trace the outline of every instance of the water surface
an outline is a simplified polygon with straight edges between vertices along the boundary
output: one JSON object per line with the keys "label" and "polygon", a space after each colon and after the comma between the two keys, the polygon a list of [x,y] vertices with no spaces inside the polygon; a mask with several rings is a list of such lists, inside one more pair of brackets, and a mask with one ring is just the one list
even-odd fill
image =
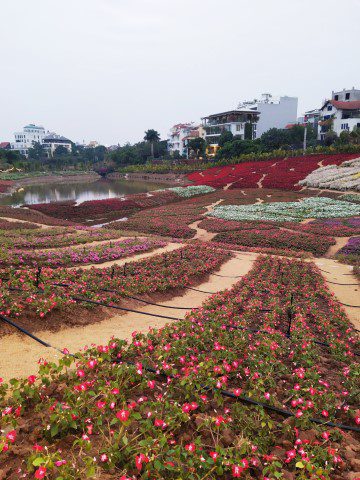
{"label": "water surface", "polygon": [[80,181],[76,183],[66,184],[55,183],[39,185],[26,186],[10,195],[6,196],[0,198],[0,204],[5,205],[19,206],[25,204],[48,203],[56,201],[61,201],[74,200],[78,203],[90,200],[96,200],[119,197],[129,194],[148,192],[165,187],[158,184],[143,181],[123,180],[125,179],[117,180],[102,179],[91,182]]}

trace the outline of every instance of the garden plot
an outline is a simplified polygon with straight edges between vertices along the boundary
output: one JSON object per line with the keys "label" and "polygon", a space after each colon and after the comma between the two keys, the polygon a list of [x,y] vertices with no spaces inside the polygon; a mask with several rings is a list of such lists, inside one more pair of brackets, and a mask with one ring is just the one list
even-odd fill
{"label": "garden plot", "polygon": [[339,201],[324,197],[310,197],[298,202],[287,202],[251,205],[238,205],[218,206],[208,215],[225,220],[246,221],[274,221],[299,222],[308,218],[329,218],[344,217],[360,215],[360,206],[344,201]]}
{"label": "garden plot", "polygon": [[318,169],[309,174],[307,177],[299,182],[300,185],[314,188],[340,190],[349,190],[360,191],[360,158],[345,162],[339,166],[335,165],[329,165]]}

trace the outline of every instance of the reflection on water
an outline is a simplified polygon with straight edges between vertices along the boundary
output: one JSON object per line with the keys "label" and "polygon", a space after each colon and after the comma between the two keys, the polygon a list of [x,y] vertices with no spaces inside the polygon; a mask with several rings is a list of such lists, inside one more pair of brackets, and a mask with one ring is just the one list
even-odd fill
{"label": "reflection on water", "polygon": [[127,194],[141,193],[163,188],[159,184],[138,181],[116,180],[101,179],[94,182],[82,182],[70,184],[51,184],[27,186],[11,195],[0,198],[0,204],[7,205],[18,206],[24,204],[47,203],[57,201],[75,200],[79,203],[90,200],[95,200],[118,197],[121,197]]}

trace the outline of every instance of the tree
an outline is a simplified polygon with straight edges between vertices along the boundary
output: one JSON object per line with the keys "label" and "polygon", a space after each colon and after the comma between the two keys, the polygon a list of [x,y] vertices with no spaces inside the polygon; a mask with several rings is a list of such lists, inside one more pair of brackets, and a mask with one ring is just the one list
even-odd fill
{"label": "tree", "polygon": [[203,155],[205,151],[205,149],[206,143],[204,139],[200,137],[196,137],[198,138],[194,138],[189,141],[189,149],[194,151],[197,158]]}
{"label": "tree", "polygon": [[37,160],[39,160],[46,156],[45,155],[45,154],[43,146],[40,142],[35,142],[33,146],[33,147],[28,150],[28,154],[29,158]]}
{"label": "tree", "polygon": [[338,138],[336,132],[332,131],[334,130],[328,130],[325,135],[324,142],[325,146],[329,146],[333,144],[337,139]]}
{"label": "tree", "polygon": [[222,132],[219,138],[218,143],[219,147],[222,147],[226,144],[224,143],[230,142],[232,141],[234,136],[233,135],[231,131],[226,130]]}
{"label": "tree", "polygon": [[289,140],[288,134],[286,130],[279,129],[275,128],[272,128],[262,134],[261,138],[261,142],[265,150],[269,151],[278,149],[287,145]]}
{"label": "tree", "polygon": [[151,149],[151,157],[154,157],[154,143],[159,142],[160,140],[160,135],[157,131],[153,129],[150,129],[145,132],[144,140],[149,143],[150,143]]}
{"label": "tree", "polygon": [[57,146],[54,152],[54,156],[60,156],[67,155],[69,153],[66,147],[65,147],[61,145]]}

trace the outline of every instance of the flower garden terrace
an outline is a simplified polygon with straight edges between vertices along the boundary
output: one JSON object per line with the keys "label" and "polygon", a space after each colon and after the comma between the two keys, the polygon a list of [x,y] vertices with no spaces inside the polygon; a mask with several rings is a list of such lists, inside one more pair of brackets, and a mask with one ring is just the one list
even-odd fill
{"label": "flower garden terrace", "polygon": [[[230,258],[230,253],[212,246],[198,244],[184,246],[172,252],[154,255],[148,259],[130,262],[122,266],[115,266],[104,268],[92,268],[88,270],[72,269],[32,268],[23,268],[15,269],[11,266],[2,268],[0,286],[1,314],[20,318],[31,329],[40,329],[46,324],[40,320],[49,315],[47,322],[53,328],[58,329],[64,324],[73,322],[72,318],[79,310],[79,304],[83,308],[94,309],[96,303],[128,307],[128,298],[134,295],[140,296],[160,292],[165,293],[195,285],[211,272],[216,271],[225,260]],[[62,322],[55,320],[60,313]],[[2,332],[10,331],[2,326]],[[87,315],[82,310],[82,316]]]}
{"label": "flower garden terrace", "polygon": [[229,290],[212,296],[199,310],[190,312],[184,320],[146,334],[135,333],[130,343],[114,338],[106,345],[95,347],[75,356],[67,355],[56,364],[43,362],[37,376],[0,385],[1,407],[0,467],[9,480],[17,478],[78,479],[89,478],[120,479],[152,478],[195,479],[265,478],[353,480],[358,474],[359,428],[360,420],[358,407],[359,339],[338,303],[329,292],[318,270],[311,264],[295,260],[260,257],[249,274]]}

